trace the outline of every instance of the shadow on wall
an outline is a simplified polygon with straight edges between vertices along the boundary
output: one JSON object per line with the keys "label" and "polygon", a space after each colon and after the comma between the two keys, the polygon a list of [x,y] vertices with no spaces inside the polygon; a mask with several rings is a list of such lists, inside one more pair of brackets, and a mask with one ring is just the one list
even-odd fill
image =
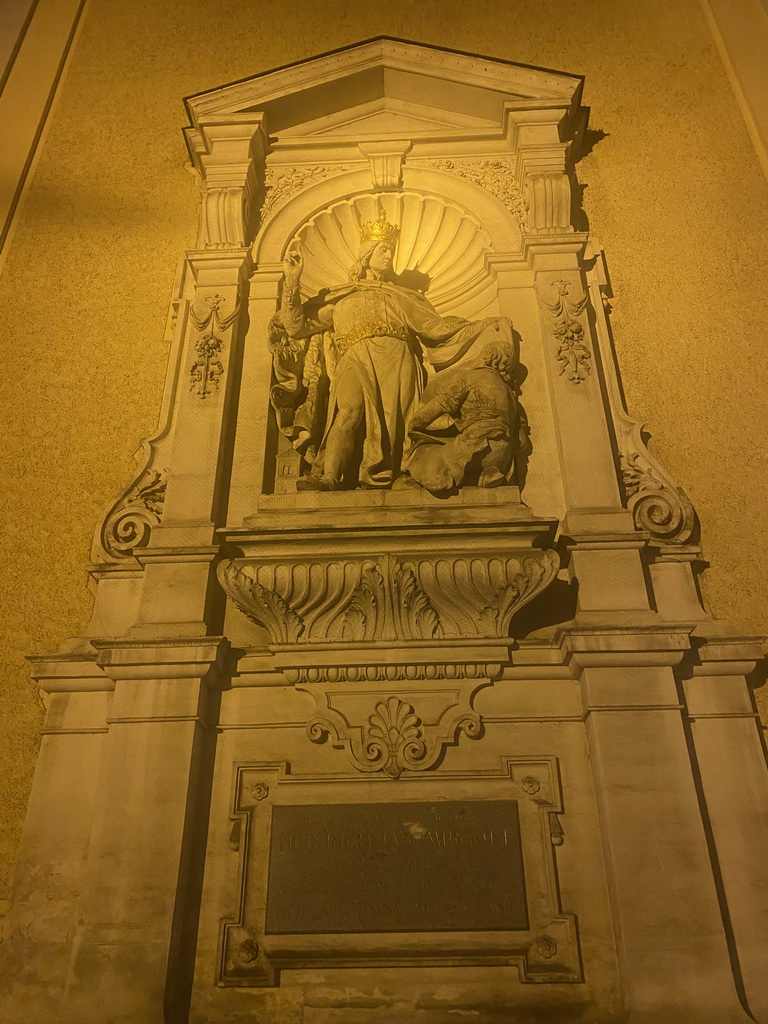
{"label": "shadow on wall", "polygon": [[567,581],[556,578],[544,591],[532,600],[511,620],[511,638],[519,640],[523,639],[540,630],[547,630],[570,621],[575,617],[578,591],[578,580],[574,579]]}
{"label": "shadow on wall", "polygon": [[584,107],[580,112],[579,120],[573,135],[571,143],[571,159],[569,163],[570,169],[569,175],[571,187],[571,221],[576,231],[585,232],[589,230],[589,222],[584,207],[584,193],[588,185],[579,182],[576,173],[576,167],[580,161],[592,153],[594,147],[610,135],[601,129],[587,128],[590,112],[590,107]]}

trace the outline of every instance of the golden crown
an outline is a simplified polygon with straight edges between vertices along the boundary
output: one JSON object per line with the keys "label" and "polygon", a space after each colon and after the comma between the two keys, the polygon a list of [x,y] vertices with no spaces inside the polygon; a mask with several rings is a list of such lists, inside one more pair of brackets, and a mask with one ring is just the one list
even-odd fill
{"label": "golden crown", "polygon": [[399,228],[391,224],[387,220],[385,212],[382,208],[377,220],[373,221],[361,222],[360,226],[361,234],[361,242],[369,241],[383,242],[395,246],[400,233]]}

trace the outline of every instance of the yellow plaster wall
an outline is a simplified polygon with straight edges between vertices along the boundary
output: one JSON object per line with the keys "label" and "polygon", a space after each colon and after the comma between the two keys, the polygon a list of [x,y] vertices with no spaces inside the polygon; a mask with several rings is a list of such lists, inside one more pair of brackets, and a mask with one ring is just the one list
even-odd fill
{"label": "yellow plaster wall", "polygon": [[89,608],[85,571],[91,534],[103,508],[136,469],[131,454],[155,425],[167,355],[163,330],[177,259],[194,242],[198,199],[180,134],[184,113],[181,97],[382,33],[586,75],[585,101],[592,109],[592,126],[608,134],[578,168],[591,227],[606,248],[615,294],[613,324],[629,406],[653,428],[652,446],[690,495],[701,517],[704,554],[713,563],[705,578],[706,595],[715,613],[752,632],[768,631],[768,594],[763,584],[768,522],[768,459],[766,439],[768,190],[698,0],[416,0],[267,3],[257,0],[91,0],[0,284],[3,403],[8,415],[1,448],[4,508],[2,538],[3,619],[0,748],[5,814],[0,837],[0,897],[5,890],[34,765],[41,708],[22,655],[51,650],[83,628]]}

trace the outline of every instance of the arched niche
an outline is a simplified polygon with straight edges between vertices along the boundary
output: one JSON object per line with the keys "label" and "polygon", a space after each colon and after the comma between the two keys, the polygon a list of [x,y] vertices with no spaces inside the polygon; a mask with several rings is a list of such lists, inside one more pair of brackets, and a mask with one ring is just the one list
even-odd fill
{"label": "arched niche", "polygon": [[[457,208],[467,220],[472,220],[486,236],[488,252],[519,255],[522,247],[522,233],[519,221],[504,203],[480,185],[461,176],[462,167],[459,163],[457,170],[415,166],[403,168],[403,188],[382,190],[372,186],[370,172],[362,169],[337,173],[317,183],[311,181],[292,195],[279,207],[266,216],[252,246],[253,263],[258,267],[268,267],[281,261],[288,247],[307,223],[311,222],[324,211],[342,202],[359,202],[364,209],[366,200],[380,198],[388,214],[400,212],[393,198],[407,194]],[[415,250],[411,247],[406,251],[403,238],[396,262],[400,271]],[[432,300],[437,306],[441,301],[441,297],[433,295]],[[409,221],[411,209],[405,209]]]}
{"label": "arched niche", "polygon": [[288,241],[287,250],[299,242],[304,253],[305,267],[301,291],[307,298],[330,284],[345,282],[359,245],[361,223],[376,218],[383,209],[388,220],[400,228],[394,266],[398,275],[413,274],[412,285],[425,291],[437,311],[471,317],[480,315],[495,296],[486,256],[493,251],[490,234],[473,215],[456,204],[436,196],[406,191],[397,193],[370,193],[342,199],[320,211],[302,225]]}
{"label": "arched niche", "polygon": [[[305,302],[333,287],[345,284],[359,249],[362,224],[376,219],[382,211],[399,230],[394,267],[401,285],[423,293],[441,316],[451,316],[473,321],[499,315],[498,290],[492,257],[498,255],[494,243],[514,238],[516,230],[512,216],[470,182],[452,188],[450,175],[443,173],[421,174],[429,189],[403,188],[393,192],[371,189],[343,194],[339,179],[310,186],[267,222],[253,250],[261,254],[282,257],[298,246],[302,250],[304,265],[300,291]],[[283,393],[281,379],[272,378],[272,421],[264,434],[265,454],[264,493],[292,491],[297,473],[305,467],[302,431],[292,436],[285,430],[277,396]],[[326,337],[307,344],[305,361],[296,366],[297,378],[289,384],[299,390],[318,388],[307,400],[317,418],[316,406],[327,400],[327,392],[311,381],[313,375],[333,378],[334,343]],[[466,200],[482,207],[492,204],[487,227]],[[275,288],[274,314],[279,310],[279,288]],[[320,207],[317,201],[330,193],[335,197]],[[424,360],[424,380],[434,373]],[[274,261],[266,264],[266,274],[274,274]],[[312,210],[297,224],[297,213]]]}

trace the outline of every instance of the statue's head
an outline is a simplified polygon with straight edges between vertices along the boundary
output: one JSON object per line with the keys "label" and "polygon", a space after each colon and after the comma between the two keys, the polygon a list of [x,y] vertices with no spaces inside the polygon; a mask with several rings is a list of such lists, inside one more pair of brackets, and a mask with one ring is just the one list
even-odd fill
{"label": "statue's head", "polygon": [[373,273],[378,277],[385,277],[392,269],[392,265],[394,257],[394,246],[385,242],[378,242],[368,257],[368,266]]}
{"label": "statue's head", "polygon": [[395,275],[392,268],[396,244],[400,233],[398,228],[388,222],[383,208],[376,221],[361,222],[361,240],[356,261],[350,271],[350,280],[361,280],[367,277],[379,279],[394,279]]}

